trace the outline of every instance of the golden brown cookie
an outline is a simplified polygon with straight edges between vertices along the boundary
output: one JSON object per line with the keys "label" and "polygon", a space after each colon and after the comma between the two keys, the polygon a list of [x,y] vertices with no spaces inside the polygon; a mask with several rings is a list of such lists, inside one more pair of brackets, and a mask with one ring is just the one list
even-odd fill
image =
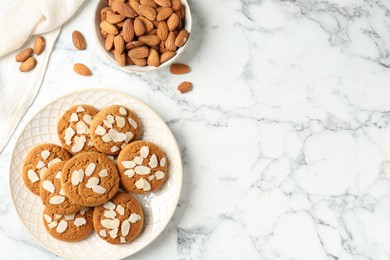
{"label": "golden brown cookie", "polygon": [[74,203],[69,200],[66,196],[61,186],[61,171],[67,161],[63,161],[54,164],[45,172],[41,179],[40,186],[40,195],[43,203],[48,210],[52,212],[64,215],[74,213],[80,210],[81,206]]}
{"label": "golden brown cookie", "polygon": [[65,149],[57,145],[48,143],[46,144],[42,144],[35,147],[29,152],[25,159],[23,164],[22,175],[24,182],[28,189],[34,193],[34,194],[39,195],[40,180],[43,175],[48,168],[49,167],[57,162],[69,160],[71,156],[69,152]]}
{"label": "golden brown cookie", "polygon": [[113,105],[102,110],[95,116],[92,122],[90,133],[94,146],[101,152],[111,155],[119,154],[120,150],[124,148],[129,143],[137,139],[140,133],[140,123],[138,118],[135,113],[124,107],[117,105]]}
{"label": "golden brown cookie", "polygon": [[94,147],[89,134],[90,130],[90,126],[93,118],[99,111],[93,107],[89,105],[83,104],[73,106],[62,115],[59,119],[57,127],[58,136],[60,141],[64,148],[73,154],[75,154],[87,151],[96,151],[98,150]]}
{"label": "golden brown cookie", "polygon": [[122,150],[117,159],[117,164],[119,171],[120,178],[123,188],[130,192],[140,194],[157,190],[166,180],[168,176],[168,162],[165,153],[156,145],[150,142],[142,141],[137,141],[129,144]]}
{"label": "golden brown cookie", "polygon": [[90,234],[93,229],[93,209],[91,208],[84,207],[76,213],[64,215],[53,213],[46,208],[44,209],[43,216],[43,222],[46,229],[49,234],[53,237],[59,240],[70,242],[74,242],[79,241],[85,238]]}
{"label": "golden brown cookie", "polygon": [[85,152],[77,155],[68,161],[64,166],[62,170],[61,181],[62,187],[67,197],[74,203],[84,206],[97,206],[106,202],[114,196],[118,189],[119,185],[119,178],[117,169],[114,162],[105,155],[100,153],[92,152]]}
{"label": "golden brown cookie", "polygon": [[93,214],[93,222],[94,228],[100,237],[109,243],[114,244],[121,244],[128,243],[135,239],[142,231],[144,223],[144,216],[142,208],[139,202],[133,197],[125,193],[119,192],[108,202],[95,208]]}

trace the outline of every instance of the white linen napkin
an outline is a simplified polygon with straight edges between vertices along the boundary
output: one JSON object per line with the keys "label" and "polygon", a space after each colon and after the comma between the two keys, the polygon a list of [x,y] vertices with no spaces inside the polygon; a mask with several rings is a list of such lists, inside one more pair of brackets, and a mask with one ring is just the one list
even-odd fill
{"label": "white linen napkin", "polygon": [[[84,0],[1,0],[0,11],[0,35],[2,35],[3,40],[0,46],[0,152],[2,151],[23,115],[31,104],[39,90],[53,46],[60,32],[60,26],[68,20],[77,10]],[[35,36],[41,34],[46,40],[45,50],[38,56],[34,55],[37,61],[37,65],[32,71],[22,74],[19,70],[20,63],[15,62],[15,57],[18,52],[24,48],[33,47]]]}

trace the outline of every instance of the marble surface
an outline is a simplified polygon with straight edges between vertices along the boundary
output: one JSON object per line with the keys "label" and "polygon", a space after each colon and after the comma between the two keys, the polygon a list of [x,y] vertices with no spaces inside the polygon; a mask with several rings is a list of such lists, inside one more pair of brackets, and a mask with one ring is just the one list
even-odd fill
{"label": "marble surface", "polygon": [[[332,259],[348,260],[390,259],[390,46],[390,2],[385,0],[273,1],[268,0],[214,1],[199,0],[190,2],[193,13],[193,31],[190,46],[179,60],[193,67],[189,75],[173,76],[166,70],[149,73],[124,73],[116,68],[100,54],[93,33],[93,16],[95,1],[90,1],[64,26],[52,54],[40,92],[0,157],[0,259],[53,259],[57,257],[44,249],[32,239],[17,218],[8,191],[8,168],[10,156],[18,134],[31,116],[52,99],[75,90],[100,87],[123,91],[145,102],[160,114],[174,132],[181,150],[184,164],[184,182],[180,202],[172,219],[165,231],[147,248],[130,259]],[[88,49],[82,52],[73,50],[70,35],[75,28],[83,32],[88,42]],[[94,77],[80,77],[71,70],[74,62],[82,62],[90,66]],[[194,91],[185,95],[179,94],[175,87],[183,80],[194,82]]]}

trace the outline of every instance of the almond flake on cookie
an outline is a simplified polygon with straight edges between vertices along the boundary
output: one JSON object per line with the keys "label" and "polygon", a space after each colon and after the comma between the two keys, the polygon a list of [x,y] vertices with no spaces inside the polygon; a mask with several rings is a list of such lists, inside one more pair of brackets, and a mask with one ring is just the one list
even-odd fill
{"label": "almond flake on cookie", "polygon": [[136,174],[143,175],[145,175],[150,174],[151,170],[149,167],[145,166],[141,166],[143,165],[139,166],[136,166],[134,169]]}
{"label": "almond flake on cookie", "polygon": [[126,239],[124,237],[120,237],[120,242],[122,243],[126,243]]}
{"label": "almond flake on cookie", "polygon": [[108,122],[112,124],[113,123],[115,122],[115,119],[113,115],[107,115],[107,116],[106,118]]}
{"label": "almond flake on cookie", "polygon": [[164,156],[160,161],[160,166],[164,167],[166,163],[166,159]]}
{"label": "almond flake on cookie", "polygon": [[50,167],[54,164],[63,161],[61,160],[62,159],[56,158],[54,159],[49,162],[48,163],[48,167]]}
{"label": "almond flake on cookie", "polygon": [[75,213],[71,214],[64,215],[64,219],[68,221],[69,220],[73,220],[75,216]]}
{"label": "almond flake on cookie", "polygon": [[104,203],[103,206],[103,207],[107,209],[111,209],[114,210],[115,208],[115,204],[109,201],[109,202]]}
{"label": "almond flake on cookie", "polygon": [[107,177],[108,175],[108,171],[106,169],[102,169],[99,173],[99,176],[102,177]]}
{"label": "almond flake on cookie", "polygon": [[89,132],[89,128],[88,127],[83,121],[78,121],[80,122],[77,122],[76,126],[76,130],[77,134],[87,134]]}
{"label": "almond flake on cookie", "polygon": [[157,157],[155,154],[153,154],[150,159],[148,165],[151,166],[149,167],[153,169],[157,167],[158,162]]}
{"label": "almond flake on cookie", "polygon": [[124,171],[124,174],[130,178],[134,176],[135,175],[135,171],[133,169],[129,169],[129,170]]}
{"label": "almond flake on cookie", "polygon": [[86,186],[88,188],[92,188],[97,185],[98,185],[100,180],[98,180],[100,179],[96,177],[92,177],[88,179]]}
{"label": "almond flake on cookie", "polygon": [[125,212],[125,208],[124,210],[123,206],[119,205],[116,207],[116,210],[119,214],[123,216]]}
{"label": "almond flake on cookie", "polygon": [[94,163],[90,163],[85,170],[85,175],[88,176],[92,175],[92,174],[94,171],[96,167],[96,164]]}
{"label": "almond flake on cookie", "polygon": [[43,168],[46,164],[41,160],[39,160],[36,166],[37,169],[39,169]]}
{"label": "almond flake on cookie", "polygon": [[102,136],[102,141],[106,143],[111,142],[109,141],[113,141],[112,140],[108,134],[107,133]]}
{"label": "almond flake on cookie", "polygon": [[134,134],[130,131],[129,131],[125,133],[126,135],[126,137],[125,142],[128,143],[129,143],[129,142],[134,136]]}
{"label": "almond flake on cookie", "polygon": [[115,219],[116,215],[116,214],[114,210],[108,210],[104,212],[104,216],[109,219]]}
{"label": "almond flake on cookie", "polygon": [[75,122],[79,121],[79,119],[76,113],[72,113],[70,117],[70,122]]}
{"label": "almond flake on cookie", "polygon": [[132,161],[122,161],[121,163],[123,166],[124,167],[127,169],[131,169],[135,167],[137,165]]}
{"label": "almond flake on cookie", "polygon": [[116,152],[120,149],[118,147],[114,145],[115,146],[112,146],[110,150],[111,150],[112,153]]}
{"label": "almond flake on cookie", "polygon": [[46,150],[42,150],[44,151],[41,151],[41,156],[45,161],[50,155],[50,151]]}
{"label": "almond flake on cookie", "polygon": [[106,134],[106,129],[103,127],[99,125],[98,125],[96,129],[95,130],[95,134],[102,136]]}
{"label": "almond flake on cookie", "polygon": [[48,181],[50,180],[45,180],[44,182],[43,180],[42,186],[44,189],[51,193],[54,193],[55,189],[55,187],[52,182]]}
{"label": "almond flake on cookie", "polygon": [[140,153],[141,157],[146,158],[148,157],[149,153],[149,148],[147,146],[143,146],[142,148],[141,146]]}
{"label": "almond flake on cookie", "polygon": [[139,214],[133,213],[132,213],[129,218],[129,222],[131,223],[135,223],[141,219],[141,216]]}
{"label": "almond flake on cookie", "polygon": [[138,126],[136,121],[133,119],[129,117],[128,120],[129,124],[135,129],[137,129],[137,125]]}
{"label": "almond flake on cookie", "polygon": [[112,238],[116,238],[117,237],[118,229],[114,229],[110,231],[109,232],[109,233],[111,237]]}
{"label": "almond flake on cookie", "polygon": [[125,236],[123,237],[127,236],[130,230],[130,222],[128,220],[124,220],[122,223],[121,228],[121,232],[122,236]]}
{"label": "almond flake on cookie", "polygon": [[143,161],[143,158],[140,156],[136,156],[133,160],[136,164],[141,165],[142,165]]}
{"label": "almond flake on cookie", "polygon": [[127,112],[125,108],[124,107],[120,107],[119,109],[119,113],[123,115],[127,115]]}
{"label": "almond flake on cookie", "polygon": [[34,170],[30,169],[29,171],[28,169],[27,175],[29,179],[32,183],[34,183],[40,180],[40,179]]}
{"label": "almond flake on cookie", "polygon": [[124,118],[120,116],[116,116],[115,119],[118,126],[118,127],[123,128],[125,125],[125,118]]}
{"label": "almond flake on cookie", "polygon": [[163,173],[165,172],[160,171],[158,171],[154,174],[157,180],[163,179],[165,174]]}
{"label": "almond flake on cookie", "polygon": [[77,185],[83,181],[84,176],[84,172],[81,168],[80,170],[74,170],[71,177],[71,181],[72,185],[76,186]]}
{"label": "almond flake on cookie", "polygon": [[75,145],[71,147],[71,151],[74,153],[78,153],[77,152],[81,151],[84,146],[86,141],[86,137],[84,136],[75,136]]}
{"label": "almond flake on cookie", "polygon": [[64,196],[60,196],[56,195],[56,196],[51,197],[49,201],[50,204],[55,205],[61,204],[65,201],[65,197]]}
{"label": "almond flake on cookie", "polygon": [[78,106],[76,110],[76,112],[85,112],[85,111],[84,107],[80,106]]}
{"label": "almond flake on cookie", "polygon": [[96,193],[100,194],[104,194],[106,191],[107,190],[103,187],[99,185],[96,185],[92,187],[92,190]]}
{"label": "almond flake on cookie", "polygon": [[104,230],[100,230],[99,233],[100,236],[104,237],[108,236],[106,234],[106,231]]}
{"label": "almond flake on cookie", "polygon": [[86,114],[83,116],[83,120],[84,120],[86,124],[91,125],[92,121],[92,116],[88,114]]}
{"label": "almond flake on cookie", "polygon": [[108,128],[111,129],[112,127],[112,123],[111,123],[107,120],[103,120],[103,124]]}
{"label": "almond flake on cookie", "polygon": [[80,227],[86,224],[86,219],[84,218],[78,217],[80,218],[77,218],[75,219],[74,224],[76,227]]}
{"label": "almond flake on cookie", "polygon": [[66,230],[68,225],[67,221],[63,220],[61,220],[58,225],[56,229],[57,233],[62,233]]}

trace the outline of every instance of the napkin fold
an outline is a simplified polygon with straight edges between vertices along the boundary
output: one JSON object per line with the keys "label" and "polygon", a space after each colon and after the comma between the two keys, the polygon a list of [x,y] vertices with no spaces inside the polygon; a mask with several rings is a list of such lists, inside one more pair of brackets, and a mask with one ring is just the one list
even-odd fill
{"label": "napkin fold", "polygon": [[[60,26],[68,20],[77,10],[85,0],[1,0],[0,11],[0,34],[3,38],[0,48],[0,152],[3,150],[13,132],[24,114],[33,101],[39,90],[53,46],[60,32]],[[22,48],[33,47],[35,38],[34,35],[42,35],[45,39],[46,43],[44,52],[38,56],[34,56],[37,61],[37,65],[32,71],[22,74],[19,70],[20,63],[15,62],[15,56]]]}

